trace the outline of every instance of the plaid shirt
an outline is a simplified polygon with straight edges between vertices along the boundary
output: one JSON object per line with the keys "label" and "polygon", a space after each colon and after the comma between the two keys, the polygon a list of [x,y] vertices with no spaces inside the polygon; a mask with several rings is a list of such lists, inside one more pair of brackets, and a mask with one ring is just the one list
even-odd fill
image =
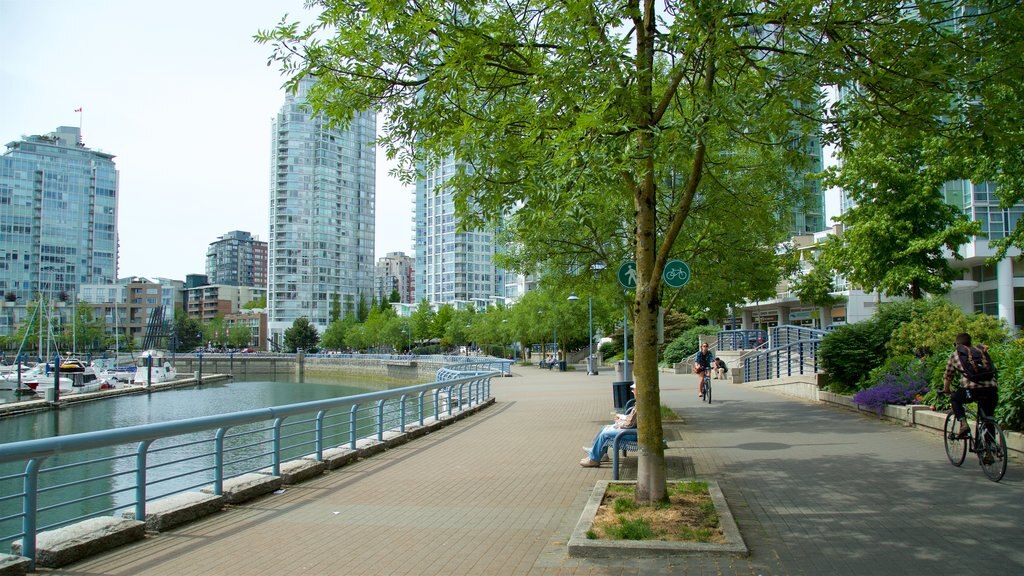
{"label": "plaid shirt", "polygon": [[[961,387],[968,389],[996,387],[997,385],[995,378],[981,382],[974,382],[967,379],[964,375],[964,371],[961,364],[958,353],[955,349],[947,361],[944,373],[944,382],[952,382],[955,376],[959,373]],[[987,347],[979,346],[982,350],[987,350]]]}

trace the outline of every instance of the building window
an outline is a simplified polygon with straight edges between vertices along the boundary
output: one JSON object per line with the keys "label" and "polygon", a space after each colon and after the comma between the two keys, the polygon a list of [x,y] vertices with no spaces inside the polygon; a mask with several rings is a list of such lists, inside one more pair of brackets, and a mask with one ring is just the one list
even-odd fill
{"label": "building window", "polygon": [[[994,289],[974,292],[973,295],[974,313],[981,313],[993,316],[998,316],[998,291]],[[1016,288],[1015,290],[1015,301],[1016,299]]]}

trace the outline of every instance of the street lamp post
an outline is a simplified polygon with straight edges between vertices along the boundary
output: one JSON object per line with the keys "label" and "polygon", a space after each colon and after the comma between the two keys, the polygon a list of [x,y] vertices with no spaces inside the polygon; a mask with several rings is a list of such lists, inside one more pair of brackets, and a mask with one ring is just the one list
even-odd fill
{"label": "street lamp post", "polygon": [[[588,367],[587,375],[598,375],[596,367],[594,364],[593,337],[593,317],[592,294],[588,298],[589,331],[588,348],[589,352],[587,365]],[[572,292],[568,298],[569,301],[578,301],[579,297]]]}

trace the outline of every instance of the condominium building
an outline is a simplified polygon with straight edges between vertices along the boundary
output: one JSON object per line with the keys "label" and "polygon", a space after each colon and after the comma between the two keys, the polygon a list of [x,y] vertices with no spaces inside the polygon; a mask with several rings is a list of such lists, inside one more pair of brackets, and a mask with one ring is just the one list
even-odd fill
{"label": "condominium building", "polygon": [[378,259],[375,271],[375,300],[380,301],[389,301],[394,292],[398,293],[400,303],[415,303],[415,260],[401,252],[392,252],[383,257]]}
{"label": "condominium building", "polygon": [[[108,333],[116,334],[122,346],[126,346],[129,341],[136,346],[141,345],[152,323],[158,323],[159,331],[164,334],[168,333],[174,310],[180,303],[182,282],[164,279],[152,279],[141,277],[126,277],[110,283],[93,283],[81,285],[77,293],[78,301],[92,306],[95,316],[104,319]],[[170,342],[164,341],[163,345],[170,346]]]}
{"label": "condominium building", "polygon": [[79,128],[63,126],[48,134],[30,136],[6,144],[7,151],[0,157],[0,290],[9,313],[0,315],[0,335],[10,335],[24,319],[26,302],[42,297],[53,300],[70,300],[84,283],[111,283],[116,279],[118,259],[117,213],[118,209],[118,175],[112,155],[85,147]]}
{"label": "condominium building", "polygon": [[444,185],[456,173],[457,163],[453,158],[449,158],[416,182],[416,227],[415,238],[416,272],[415,280],[416,302],[425,299],[433,306],[449,304],[461,309],[471,305],[479,310],[490,304],[506,301],[506,272],[495,265],[494,258],[497,249],[493,231],[486,230],[457,231],[458,225],[453,194]]}
{"label": "condominium building", "polygon": [[232,231],[225,234],[209,245],[206,257],[206,273],[210,283],[236,286],[267,287],[267,242],[260,241],[248,232],[240,231]]}
{"label": "condominium building", "polygon": [[361,299],[369,303],[373,293],[375,213],[375,151],[376,119],[373,110],[356,114],[346,129],[329,126],[326,118],[311,113],[304,101],[312,82],[301,82],[297,93],[288,95],[273,124],[270,206],[268,325],[272,338],[283,333],[297,318],[304,317],[322,333],[329,324],[333,300],[340,303],[342,317],[356,313]]}
{"label": "condominium building", "polygon": [[255,300],[260,300],[266,297],[266,289],[255,287],[212,284],[184,288],[187,314],[204,322],[210,321],[217,317],[223,317],[227,315],[241,312],[244,306]]}

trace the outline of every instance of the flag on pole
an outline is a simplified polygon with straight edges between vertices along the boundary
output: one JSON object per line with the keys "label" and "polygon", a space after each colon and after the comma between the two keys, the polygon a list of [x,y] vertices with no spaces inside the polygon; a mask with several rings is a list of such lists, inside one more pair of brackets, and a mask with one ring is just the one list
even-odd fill
{"label": "flag on pole", "polygon": [[80,107],[76,109],[73,111],[80,114],[83,110],[84,109]]}

